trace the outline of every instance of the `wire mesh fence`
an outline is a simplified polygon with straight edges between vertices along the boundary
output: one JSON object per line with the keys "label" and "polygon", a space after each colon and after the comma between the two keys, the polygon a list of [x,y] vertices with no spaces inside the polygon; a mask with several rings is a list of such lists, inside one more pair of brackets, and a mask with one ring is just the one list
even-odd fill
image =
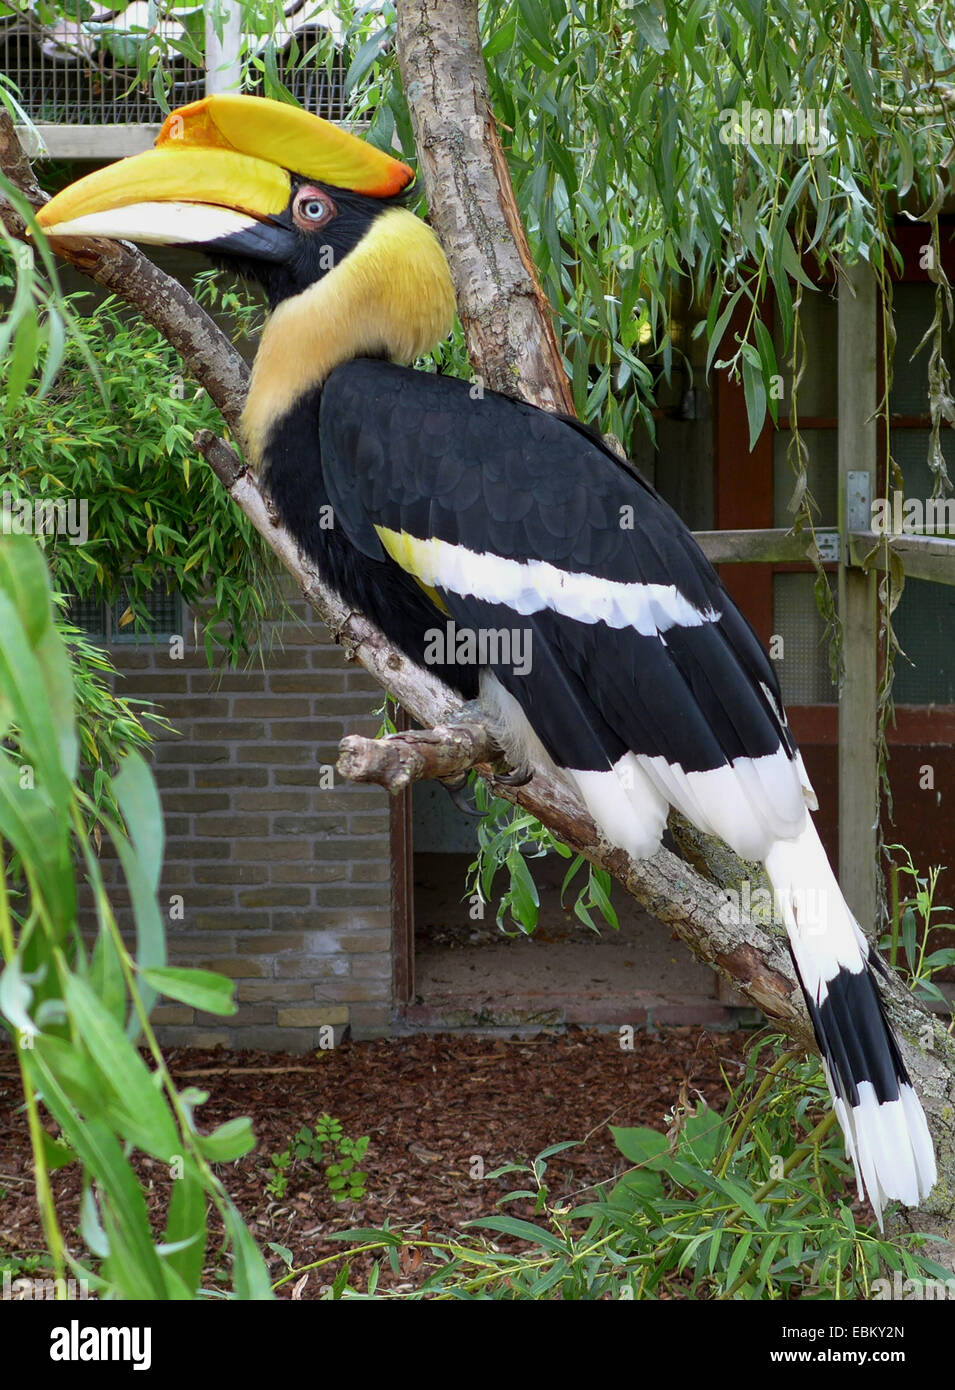
{"label": "wire mesh fence", "polygon": [[[63,125],[108,125],[161,122],[167,112],[159,93],[172,108],[205,95],[204,8],[165,10],[145,0],[112,9],[98,8],[83,0],[71,4],[0,13],[0,69],[17,87],[24,110],[37,123]],[[308,109],[331,120],[342,120],[348,117],[344,92],[345,57],[323,10],[303,6],[287,18],[283,28],[264,37],[243,35],[245,58],[274,57],[276,75]],[[147,44],[158,60],[150,70],[142,60]]]}

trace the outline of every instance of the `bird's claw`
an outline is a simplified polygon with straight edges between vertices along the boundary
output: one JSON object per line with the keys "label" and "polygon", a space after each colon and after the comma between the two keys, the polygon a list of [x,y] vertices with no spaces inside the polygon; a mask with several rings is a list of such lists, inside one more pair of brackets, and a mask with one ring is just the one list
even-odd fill
{"label": "bird's claw", "polygon": [[454,778],[444,779],[438,779],[441,786],[445,789],[456,808],[469,817],[480,818],[483,814],[467,796],[465,792],[469,778],[466,773]]}
{"label": "bird's claw", "polygon": [[533,770],[525,766],[513,769],[510,773],[495,775],[493,779],[495,784],[516,788],[525,786],[532,780]]}

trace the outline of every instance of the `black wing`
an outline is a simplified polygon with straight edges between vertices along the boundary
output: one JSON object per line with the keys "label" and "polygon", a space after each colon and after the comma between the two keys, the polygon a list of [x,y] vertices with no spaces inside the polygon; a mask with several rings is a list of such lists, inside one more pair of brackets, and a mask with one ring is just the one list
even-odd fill
{"label": "black wing", "polygon": [[534,732],[558,766],[598,773],[631,754],[658,792],[703,827],[752,852],[761,834],[795,833],[804,817],[803,774],[785,719],[775,673],[761,646],[681,520],[656,492],[587,432],[556,416],[493,393],[477,394],[468,383],[361,359],[334,370],[324,388],[321,412],[321,446],[326,485],[338,525],[371,563],[391,558],[436,594],[457,626],[471,631],[526,633],[533,654],[529,669],[501,646],[482,662],[523,709]]}

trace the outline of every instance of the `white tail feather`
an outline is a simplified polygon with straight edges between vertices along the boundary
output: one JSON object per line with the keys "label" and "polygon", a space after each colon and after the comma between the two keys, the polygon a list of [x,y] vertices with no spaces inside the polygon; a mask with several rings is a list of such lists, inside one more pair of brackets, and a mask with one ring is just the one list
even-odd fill
{"label": "white tail feather", "polygon": [[935,1157],[924,1112],[909,1082],[894,1036],[885,1018],[868,962],[869,945],[845,902],[815,828],[808,816],[805,830],[796,839],[776,841],[764,862],[788,933],[793,954],[823,1056],[825,1074],[860,1189],[869,1198],[881,1226],[885,1202],[894,1199],[915,1207],[926,1197],[937,1179]]}

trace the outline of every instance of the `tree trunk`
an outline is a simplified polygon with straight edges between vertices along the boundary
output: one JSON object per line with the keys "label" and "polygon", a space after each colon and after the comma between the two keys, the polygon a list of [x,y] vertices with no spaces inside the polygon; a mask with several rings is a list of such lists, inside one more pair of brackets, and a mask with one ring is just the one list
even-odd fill
{"label": "tree trunk", "polygon": [[540,288],[514,195],[490,103],[478,25],[478,5],[467,0],[415,0],[397,5],[397,51],[431,217],[450,264],[461,318],[477,373],[488,388],[525,399],[544,408],[573,413],[573,404],[548,303]]}

